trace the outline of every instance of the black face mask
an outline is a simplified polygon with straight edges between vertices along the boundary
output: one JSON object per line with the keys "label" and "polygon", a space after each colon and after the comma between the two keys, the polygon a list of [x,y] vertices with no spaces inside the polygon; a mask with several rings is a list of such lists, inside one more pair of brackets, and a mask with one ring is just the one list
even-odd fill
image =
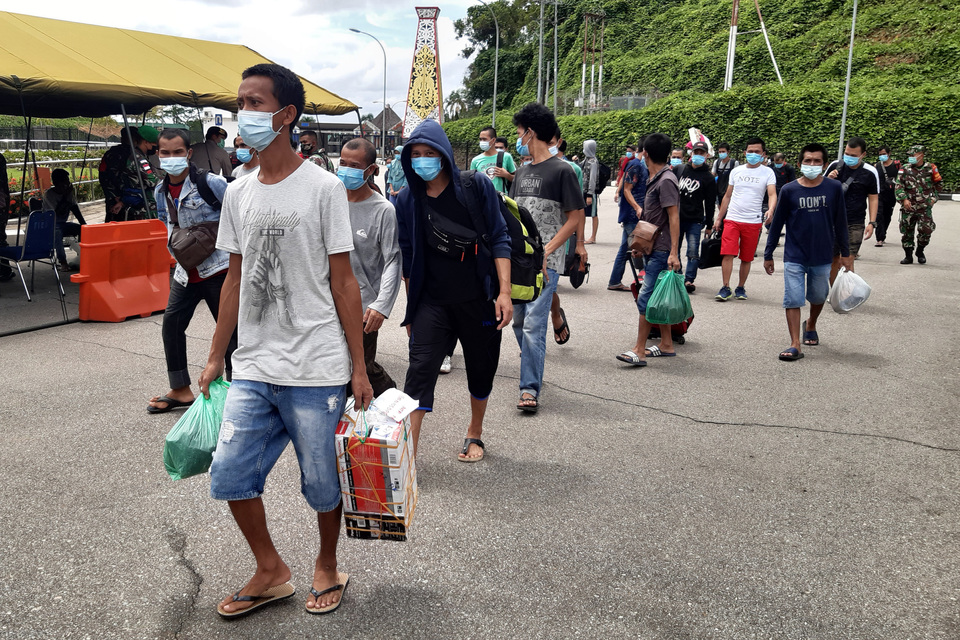
{"label": "black face mask", "polygon": [[311,144],[307,143],[301,143],[300,148],[302,153],[309,153],[313,151],[315,147]]}
{"label": "black face mask", "polygon": [[149,156],[155,155],[157,152],[157,148],[152,147],[147,150],[146,155]]}

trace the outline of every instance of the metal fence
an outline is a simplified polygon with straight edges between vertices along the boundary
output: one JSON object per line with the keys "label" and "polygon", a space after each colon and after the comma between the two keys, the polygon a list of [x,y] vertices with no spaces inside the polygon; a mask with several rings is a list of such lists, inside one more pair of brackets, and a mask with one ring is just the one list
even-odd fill
{"label": "metal fence", "polygon": [[[69,128],[46,126],[30,126],[31,148],[35,150],[45,149],[58,150],[66,146],[84,146],[88,139],[88,134],[75,128]],[[0,127],[0,149],[23,150],[27,136],[27,127],[7,127]],[[90,146],[105,146],[108,142],[100,136],[89,136]]]}

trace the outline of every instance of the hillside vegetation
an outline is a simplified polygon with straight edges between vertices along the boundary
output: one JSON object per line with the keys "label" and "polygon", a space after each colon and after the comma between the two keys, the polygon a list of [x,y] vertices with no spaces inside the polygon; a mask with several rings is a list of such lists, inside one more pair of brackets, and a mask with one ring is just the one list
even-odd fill
{"label": "hillside vegetation", "polygon": [[[604,85],[606,95],[651,94],[665,96],[645,109],[561,118],[564,132],[573,145],[594,137],[612,148],[656,129],[685,140],[686,127],[698,126],[715,142],[726,140],[736,144],[755,134],[765,137],[773,148],[794,154],[805,142],[820,141],[832,149],[837,148],[853,0],[760,0],[760,5],[785,85],[779,86],[761,33],[739,37],[733,90],[722,92],[731,0],[589,0],[561,4],[559,88],[569,96],[578,91],[580,83],[584,12],[602,10],[606,15]],[[910,145],[920,141],[930,146],[928,157],[939,164],[950,184],[960,189],[960,166],[952,166],[950,154],[960,141],[960,3],[932,0],[864,0],[859,4],[847,135],[863,135],[873,147],[884,142],[894,147],[901,158]],[[508,115],[535,97],[538,3],[532,0],[501,0],[493,5],[501,22],[500,81],[498,85],[498,125],[510,129]],[[492,90],[493,30],[489,15],[470,9],[470,20],[457,25],[470,48],[480,51],[465,78],[465,96],[474,114],[489,114]],[[472,141],[489,116],[456,121],[446,125],[451,139],[461,143]],[[752,1],[741,1],[740,31],[760,28]],[[529,28],[515,30],[516,37],[504,43],[504,19],[528,20]],[[515,60],[526,60],[518,71]]]}

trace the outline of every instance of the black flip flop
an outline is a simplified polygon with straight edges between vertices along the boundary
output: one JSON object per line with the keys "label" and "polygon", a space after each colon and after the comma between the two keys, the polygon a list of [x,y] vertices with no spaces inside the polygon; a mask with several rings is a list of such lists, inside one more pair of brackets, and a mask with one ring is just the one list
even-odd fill
{"label": "black flip flop", "polygon": [[[473,463],[478,462],[484,458],[484,451],[485,449],[484,444],[480,439],[472,438],[465,438],[463,447],[458,458],[459,461],[467,463]],[[469,444],[475,444],[481,449],[481,453],[479,457],[470,458],[466,457],[469,449]]]}
{"label": "black flip flop", "polygon": [[[564,310],[561,308],[559,313],[560,313],[562,320],[561,326],[554,329],[556,343],[560,345],[567,343],[572,335],[572,332],[569,327],[567,321]],[[565,328],[568,334],[564,340],[559,337]]]}
{"label": "black flip flop", "polygon": [[526,405],[518,403],[517,408],[522,411],[526,413],[536,414],[539,407],[538,398],[535,397],[531,398],[526,398],[520,397],[520,403],[533,401],[534,405]]}
{"label": "black flip flop", "polygon": [[151,402],[163,402],[168,405],[165,407],[155,407],[148,404],[147,411],[152,414],[159,414],[168,412],[174,409],[182,408],[186,408],[192,405],[194,401],[184,402],[170,398],[167,396],[162,396]]}

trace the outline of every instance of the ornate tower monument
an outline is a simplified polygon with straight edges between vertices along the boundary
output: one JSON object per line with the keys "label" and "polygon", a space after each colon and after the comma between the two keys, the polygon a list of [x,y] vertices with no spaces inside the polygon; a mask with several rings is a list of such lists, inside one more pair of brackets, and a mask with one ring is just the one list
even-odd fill
{"label": "ornate tower monument", "polygon": [[407,138],[422,121],[432,119],[442,124],[442,90],[436,21],[441,9],[437,7],[416,7],[418,23],[402,137]]}

